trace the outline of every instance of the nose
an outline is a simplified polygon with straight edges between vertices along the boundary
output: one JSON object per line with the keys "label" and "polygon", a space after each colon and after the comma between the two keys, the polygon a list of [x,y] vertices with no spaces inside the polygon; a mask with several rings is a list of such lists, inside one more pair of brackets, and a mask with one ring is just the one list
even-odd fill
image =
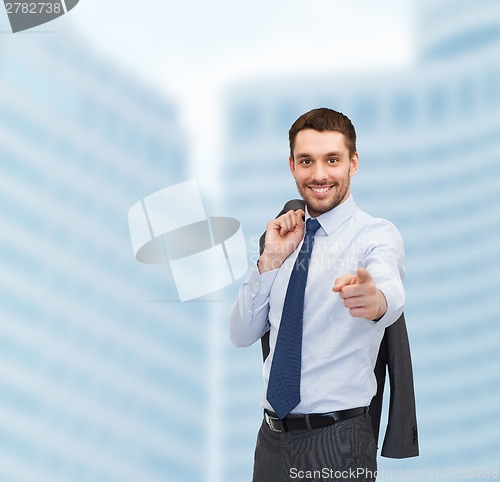
{"label": "nose", "polygon": [[313,175],[313,179],[314,181],[319,183],[324,182],[328,179],[328,173],[326,167],[323,163],[319,162],[316,162],[314,166]]}

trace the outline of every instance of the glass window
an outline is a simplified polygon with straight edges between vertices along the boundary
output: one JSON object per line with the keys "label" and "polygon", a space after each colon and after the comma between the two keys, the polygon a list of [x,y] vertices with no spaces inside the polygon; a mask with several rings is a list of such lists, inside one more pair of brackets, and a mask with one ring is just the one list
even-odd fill
{"label": "glass window", "polygon": [[393,100],[392,107],[392,120],[395,127],[404,128],[408,127],[414,120],[416,115],[415,100],[415,96],[408,92],[402,92],[395,95]]}

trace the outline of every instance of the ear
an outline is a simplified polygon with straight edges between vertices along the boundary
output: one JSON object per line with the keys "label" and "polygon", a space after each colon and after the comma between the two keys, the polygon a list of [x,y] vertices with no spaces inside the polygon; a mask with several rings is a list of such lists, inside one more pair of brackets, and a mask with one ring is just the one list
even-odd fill
{"label": "ear", "polygon": [[356,151],[351,158],[350,163],[350,176],[352,177],[356,173],[358,168],[359,160],[358,152]]}
{"label": "ear", "polygon": [[293,177],[295,177],[295,162],[292,156],[290,156],[289,159],[289,167]]}

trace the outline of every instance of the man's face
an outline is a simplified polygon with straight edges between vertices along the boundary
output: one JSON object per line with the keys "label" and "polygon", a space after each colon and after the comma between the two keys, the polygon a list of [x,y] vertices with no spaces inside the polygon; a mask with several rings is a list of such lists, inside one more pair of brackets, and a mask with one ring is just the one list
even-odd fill
{"label": "man's face", "polygon": [[290,169],[295,180],[299,192],[306,203],[310,216],[315,217],[334,208],[348,198],[350,191],[350,178],[357,172],[358,162],[357,152],[350,158],[344,135],[336,131],[318,131],[311,129],[306,129],[298,132],[295,141],[293,156],[289,158]]}

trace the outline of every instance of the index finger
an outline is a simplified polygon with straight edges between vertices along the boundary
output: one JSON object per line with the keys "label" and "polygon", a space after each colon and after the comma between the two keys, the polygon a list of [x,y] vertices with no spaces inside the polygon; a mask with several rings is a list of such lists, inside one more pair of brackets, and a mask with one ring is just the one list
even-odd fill
{"label": "index finger", "polygon": [[348,274],[344,274],[335,280],[334,285],[331,290],[335,292],[340,292],[342,288],[348,285],[350,285],[356,282],[356,275]]}
{"label": "index finger", "polygon": [[297,223],[299,226],[303,225],[305,221],[304,222],[305,216],[305,212],[301,209],[295,211],[297,222]]}

